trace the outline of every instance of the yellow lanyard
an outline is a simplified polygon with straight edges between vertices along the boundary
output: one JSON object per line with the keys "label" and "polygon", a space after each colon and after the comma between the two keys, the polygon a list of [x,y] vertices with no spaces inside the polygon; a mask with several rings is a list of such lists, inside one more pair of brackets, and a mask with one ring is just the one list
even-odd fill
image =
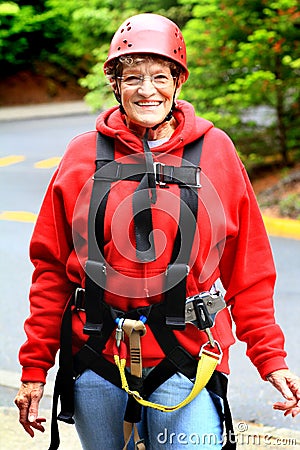
{"label": "yellow lanyard", "polygon": [[[217,354],[206,349],[206,347],[211,344],[208,342],[201,347],[194,385],[189,395],[182,401],[176,405],[170,406],[159,404],[143,399],[139,392],[137,391],[130,390],[126,377],[125,371],[126,363],[126,355],[121,351],[117,354],[114,355],[114,360],[119,370],[121,379],[122,387],[127,393],[135,398],[135,400],[143,406],[150,407],[165,412],[171,412],[177,410],[191,402],[200,392],[205,387],[212,375],[216,367],[219,363],[222,357],[222,352],[218,343],[215,340],[216,347],[220,353]],[[141,327],[139,323],[141,321],[131,321],[136,323],[134,325],[131,329],[131,333],[125,333],[128,334],[129,338],[135,336],[135,345],[136,343],[136,336],[140,336]],[[121,342],[120,347],[126,346],[124,342]],[[124,321],[128,323],[128,318]],[[123,356],[119,355],[123,353]]]}

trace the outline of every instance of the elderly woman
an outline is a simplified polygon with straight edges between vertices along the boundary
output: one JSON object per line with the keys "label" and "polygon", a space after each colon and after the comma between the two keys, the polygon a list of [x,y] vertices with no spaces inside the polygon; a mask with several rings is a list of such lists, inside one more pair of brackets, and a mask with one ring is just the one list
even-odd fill
{"label": "elderly woman", "polygon": [[[60,395],[62,409],[58,418],[75,424],[84,450],[109,448],[170,449],[200,445],[202,449],[221,449],[224,417],[227,435],[226,448],[236,448],[226,394],[229,348],[235,342],[230,325],[233,316],[238,338],[246,342],[248,355],[264,380],[269,380],[287,400],[274,406],[294,416],[300,412],[299,379],[288,370],[285,360],[284,337],[274,318],[273,293],[275,274],[269,243],[255,198],[244,168],[228,136],[208,121],[195,115],[192,105],[177,98],[182,85],[188,78],[185,44],[181,32],[173,22],[157,14],[140,14],[125,21],[114,36],[104,69],[119,105],[99,114],[95,131],[88,132],[72,140],[48,188],[31,241],[31,258],[35,268],[30,294],[31,314],[24,324],[28,338],[20,351],[20,362],[23,367],[22,384],[16,399],[22,426],[33,437],[34,429],[43,431],[43,419],[38,417],[38,405],[42,395],[47,372],[54,363],[56,353],[60,347],[60,366],[55,391],[51,449],[57,448],[56,403]],[[224,299],[216,287],[219,279],[227,293]]]}

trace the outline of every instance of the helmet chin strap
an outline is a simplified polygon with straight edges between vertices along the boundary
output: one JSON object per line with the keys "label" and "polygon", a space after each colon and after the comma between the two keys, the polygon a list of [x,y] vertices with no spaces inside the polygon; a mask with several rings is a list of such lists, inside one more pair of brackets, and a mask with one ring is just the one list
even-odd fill
{"label": "helmet chin strap", "polygon": [[173,116],[173,112],[175,105],[175,104],[173,101],[172,107],[170,111],[164,119],[163,121],[157,124],[153,127],[150,128],[154,131],[155,130],[161,125],[165,122],[166,122],[171,120]]}

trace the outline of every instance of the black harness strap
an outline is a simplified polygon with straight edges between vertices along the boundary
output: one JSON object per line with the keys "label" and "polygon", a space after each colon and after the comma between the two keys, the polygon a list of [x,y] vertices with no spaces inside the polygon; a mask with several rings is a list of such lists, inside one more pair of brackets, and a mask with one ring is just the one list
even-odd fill
{"label": "black harness strap", "polygon": [[[102,177],[101,168],[114,160],[114,140],[99,133],[98,132],[97,137],[96,151],[97,149],[96,168],[89,210],[88,225],[88,259],[85,266],[86,278],[85,284],[86,296],[87,301],[85,306],[86,312],[86,322],[84,326],[84,333],[90,335],[100,334],[103,323],[104,293],[106,282],[106,268],[104,254],[104,218],[106,206],[111,184],[110,180]],[[98,155],[101,150],[101,159]]]}
{"label": "black harness strap", "polygon": [[[57,420],[61,420],[70,424],[74,424],[73,416],[74,412],[74,376],[72,350],[72,310],[73,298],[71,298],[68,303],[63,316],[61,328],[60,345],[63,350],[59,356],[59,369],[56,376],[54,388],[52,407],[51,430],[51,442],[48,450],[57,450],[60,443],[59,433]],[[60,397],[61,407],[61,411],[59,415],[57,415],[57,410],[59,397]]]}
{"label": "black harness strap", "polygon": [[[161,185],[170,184],[197,186],[199,179],[199,168],[197,167],[183,165],[179,167],[170,165],[169,166],[159,163],[154,163],[156,183]],[[132,164],[120,163],[116,161],[112,161],[108,167],[103,166],[101,169],[101,175],[102,179],[106,179],[112,182],[121,180],[134,181],[140,182],[141,181],[146,170],[146,164],[137,162],[136,164]]]}
{"label": "black harness strap", "polygon": [[[197,185],[192,186],[184,183],[181,178],[180,183],[181,193],[180,198],[181,202],[179,222],[170,263],[167,269],[166,278],[166,290],[165,294],[166,316],[166,324],[173,329],[183,330],[185,326],[186,280],[189,269],[189,262],[197,224],[198,204],[198,194],[197,190],[200,186],[200,180],[197,180]],[[193,143],[186,146],[183,155],[183,161],[190,165],[186,167],[196,167],[198,172],[202,151],[204,135],[197,142],[197,144]]]}

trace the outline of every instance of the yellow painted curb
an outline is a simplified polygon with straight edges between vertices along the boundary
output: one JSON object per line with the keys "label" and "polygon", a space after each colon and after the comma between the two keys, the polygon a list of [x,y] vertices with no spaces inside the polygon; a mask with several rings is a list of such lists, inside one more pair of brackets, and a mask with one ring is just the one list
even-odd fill
{"label": "yellow painted curb", "polygon": [[37,214],[25,211],[2,211],[0,214],[0,220],[12,221],[16,222],[20,222],[35,223],[35,222],[37,218]]}
{"label": "yellow painted curb", "polygon": [[300,239],[300,220],[296,220],[280,218],[275,218],[262,215],[263,217],[264,223],[268,234],[272,236],[284,237],[289,238],[296,239]]}
{"label": "yellow painted curb", "polygon": [[[274,236],[290,238],[295,239],[300,239],[300,221],[288,219],[278,218],[274,218],[268,217],[263,215],[263,218],[268,235]],[[25,211],[2,211],[0,214],[0,220],[20,222],[35,223],[37,218],[37,214],[31,212]]]}

